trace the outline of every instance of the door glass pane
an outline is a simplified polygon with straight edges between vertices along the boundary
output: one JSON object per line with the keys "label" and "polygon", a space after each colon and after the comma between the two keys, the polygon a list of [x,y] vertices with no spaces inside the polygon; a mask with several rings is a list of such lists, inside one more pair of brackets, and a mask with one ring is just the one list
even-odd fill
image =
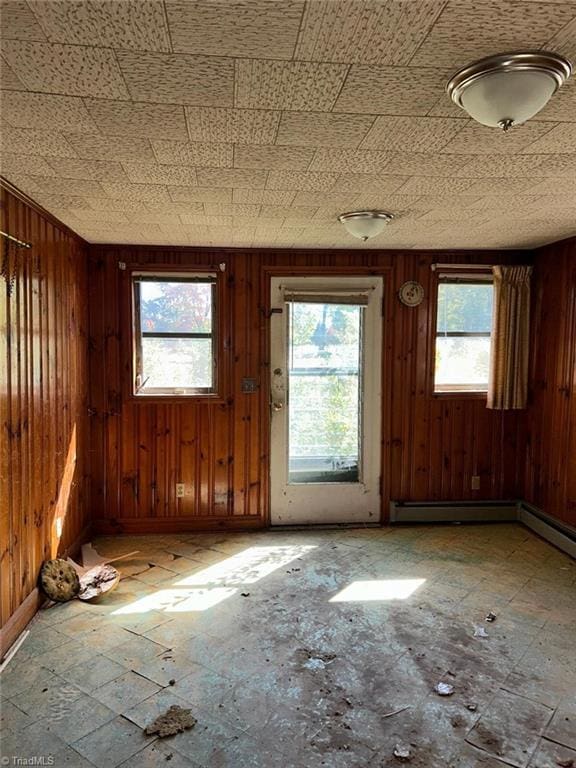
{"label": "door glass pane", "polygon": [[358,305],[331,303],[291,302],[289,306],[288,360],[289,483],[360,482],[362,362],[362,332],[364,308]]}

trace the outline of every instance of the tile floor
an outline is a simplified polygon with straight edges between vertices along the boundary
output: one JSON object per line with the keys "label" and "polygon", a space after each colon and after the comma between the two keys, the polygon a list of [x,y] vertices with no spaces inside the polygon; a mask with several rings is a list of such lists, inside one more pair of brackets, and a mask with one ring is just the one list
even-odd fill
{"label": "tile floor", "polygon": [[[100,538],[94,542],[100,552],[110,556],[135,549],[140,553],[121,564],[123,578],[117,590],[99,604],[69,603],[41,611],[30,626],[31,634],[1,677],[3,765],[18,765],[16,758],[53,757],[54,766],[114,768],[190,767],[231,768],[395,767],[403,762],[393,754],[396,744],[409,747],[411,768],[496,768],[505,765],[540,768],[576,763],[576,563],[519,525],[483,525],[228,534]],[[194,729],[164,740],[144,736],[143,727],[174,702],[190,708],[199,722]],[[433,691],[439,681],[453,685],[454,694],[443,698]],[[484,620],[489,610],[498,616],[492,624]],[[473,637],[479,625],[489,637]]]}

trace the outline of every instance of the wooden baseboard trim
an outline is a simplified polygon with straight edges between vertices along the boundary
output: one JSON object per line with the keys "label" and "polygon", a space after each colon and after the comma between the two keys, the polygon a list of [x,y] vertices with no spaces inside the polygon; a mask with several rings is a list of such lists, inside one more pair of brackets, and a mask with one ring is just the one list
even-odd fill
{"label": "wooden baseboard trim", "polygon": [[97,519],[93,521],[93,533],[97,535],[128,534],[132,535],[145,534],[199,533],[219,530],[226,531],[238,531],[258,529],[266,527],[264,520],[259,516],[220,517],[213,516],[197,517],[151,518],[133,518]]}

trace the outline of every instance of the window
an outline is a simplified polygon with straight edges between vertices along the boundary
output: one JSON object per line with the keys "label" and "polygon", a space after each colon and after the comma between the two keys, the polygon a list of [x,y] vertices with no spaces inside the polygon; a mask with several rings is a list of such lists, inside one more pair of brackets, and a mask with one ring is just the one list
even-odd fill
{"label": "window", "polygon": [[469,277],[440,276],[438,287],[434,392],[487,392],[490,360],[493,293],[492,277],[475,275]]}
{"label": "window", "polygon": [[134,341],[133,357],[134,363],[134,395],[172,396],[207,395],[216,394],[216,274],[210,274],[172,274],[156,275],[133,273],[132,278],[133,293]]}

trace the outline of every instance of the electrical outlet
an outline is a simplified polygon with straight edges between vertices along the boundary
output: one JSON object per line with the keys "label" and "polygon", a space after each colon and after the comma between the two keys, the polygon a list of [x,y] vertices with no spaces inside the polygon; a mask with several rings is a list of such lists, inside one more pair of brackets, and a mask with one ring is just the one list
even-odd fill
{"label": "electrical outlet", "polygon": [[476,475],[475,475],[471,477],[471,489],[474,490],[480,490],[480,476]]}
{"label": "electrical outlet", "polygon": [[176,498],[183,498],[185,495],[185,484],[183,483],[177,483],[176,486]]}

